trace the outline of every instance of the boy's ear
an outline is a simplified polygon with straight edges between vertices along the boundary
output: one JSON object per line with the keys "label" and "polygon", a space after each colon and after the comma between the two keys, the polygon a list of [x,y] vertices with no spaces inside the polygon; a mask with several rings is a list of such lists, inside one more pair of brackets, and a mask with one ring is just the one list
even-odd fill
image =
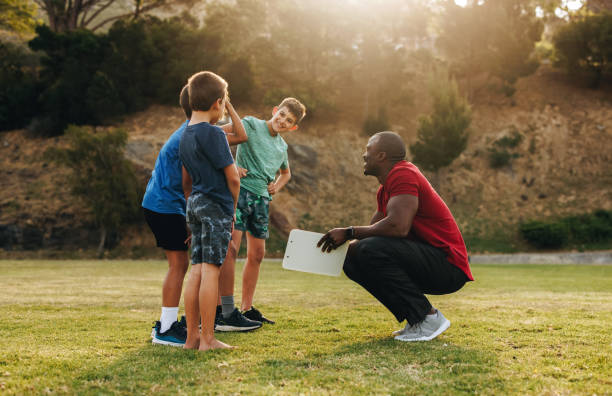
{"label": "boy's ear", "polygon": [[272,111],[272,115],[274,116],[278,110],[278,106],[274,106],[276,107],[273,107]]}
{"label": "boy's ear", "polygon": [[299,125],[294,125],[291,129],[290,127],[290,131],[294,131],[298,129],[299,127]]}

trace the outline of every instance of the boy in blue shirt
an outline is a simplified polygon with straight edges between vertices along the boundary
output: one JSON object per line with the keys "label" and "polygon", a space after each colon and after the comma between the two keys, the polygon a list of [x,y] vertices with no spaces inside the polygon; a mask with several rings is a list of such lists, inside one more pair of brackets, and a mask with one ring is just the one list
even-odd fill
{"label": "boy in blue shirt", "polygon": [[[268,120],[261,120],[254,117],[245,117],[242,122],[248,137],[247,141],[238,146],[236,160],[239,169],[246,169],[246,174],[242,179],[236,214],[236,222],[232,236],[233,244],[229,251],[227,261],[223,267],[220,284],[222,298],[233,294],[236,253],[239,250],[243,233],[247,230],[247,258],[243,271],[241,308],[245,317],[251,320],[273,324],[274,322],[266,318],[252,304],[260,267],[265,254],[265,241],[268,237],[269,203],[273,195],[279,192],[291,178],[287,152],[288,146],[280,135],[297,129],[306,112],[305,106],[294,98],[285,98],[272,112],[272,117]],[[232,133],[235,123],[222,126],[226,133]],[[281,174],[276,178],[277,171]]]}
{"label": "boy in blue shirt", "polygon": [[[161,318],[156,323],[151,335],[153,343],[158,344],[182,347],[186,338],[185,325],[183,321],[177,321],[182,284],[188,267],[188,246],[186,242],[188,238],[188,230],[185,218],[185,211],[186,201],[183,190],[182,181],[182,164],[179,157],[179,143],[192,113],[189,103],[188,85],[181,90],[179,101],[187,119],[170,137],[160,151],[146,189],[142,204],[145,218],[156,239],[157,246],[163,248],[168,260],[168,270],[163,284]],[[247,139],[245,131],[241,129],[236,129],[235,134],[227,134],[228,144],[239,144]],[[230,113],[235,111],[228,102]]]}
{"label": "boy in blue shirt", "polygon": [[[192,265],[185,293],[185,307],[187,326],[187,338],[184,345],[185,349],[198,349],[202,351],[213,349],[224,349],[232,347],[214,338],[215,315],[218,298],[220,268],[225,260],[232,233],[236,205],[240,188],[240,178],[232,157],[224,131],[220,128],[214,125],[223,115],[227,101],[227,82],[213,72],[198,72],[191,77],[188,84],[190,105],[192,110],[192,116],[180,141],[179,153],[183,166],[183,188],[188,195],[187,206],[187,222],[191,231]],[[234,122],[240,122],[235,112],[230,112]],[[201,318],[201,331],[197,328]]]}

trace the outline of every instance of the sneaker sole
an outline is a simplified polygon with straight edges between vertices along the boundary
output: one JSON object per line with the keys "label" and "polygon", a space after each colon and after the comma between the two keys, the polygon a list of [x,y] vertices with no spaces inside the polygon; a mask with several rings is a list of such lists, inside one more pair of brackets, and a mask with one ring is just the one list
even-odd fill
{"label": "sneaker sole", "polygon": [[184,345],[184,343],[178,343],[170,341],[161,340],[156,338],[153,338],[152,341],[153,344],[170,346],[177,347],[183,347]]}
{"label": "sneaker sole", "polygon": [[246,327],[242,327],[226,325],[218,325],[216,326],[215,327],[215,331],[224,332],[244,332],[253,330],[257,329],[261,327],[261,325],[255,326]]}
{"label": "sneaker sole", "polygon": [[447,318],[440,327],[433,333],[429,336],[425,337],[421,337],[412,339],[408,338],[403,338],[402,339],[403,335],[396,336],[394,339],[399,341],[406,342],[429,341],[435,338],[450,327],[450,322]]}

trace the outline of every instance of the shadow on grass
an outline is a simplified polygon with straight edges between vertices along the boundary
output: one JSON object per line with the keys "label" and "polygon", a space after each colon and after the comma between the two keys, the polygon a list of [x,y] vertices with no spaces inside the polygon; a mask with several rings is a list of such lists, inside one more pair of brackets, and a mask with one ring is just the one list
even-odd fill
{"label": "shadow on grass", "polygon": [[505,394],[506,382],[498,373],[498,362],[495,354],[476,349],[450,344],[440,340],[424,343],[402,343],[389,338],[343,345],[331,352],[317,352],[314,338],[312,352],[298,353],[290,358],[271,359],[259,354],[242,357],[231,351],[220,351],[206,354],[169,347],[144,345],[123,355],[112,363],[88,368],[74,378],[73,389],[78,393],[125,393],[174,392],[178,389],[184,392],[229,393],[325,392],[347,394],[460,394],[464,393]]}
{"label": "shadow on grass", "polygon": [[265,360],[258,369],[258,376],[263,381],[276,381],[299,380],[312,371],[319,371],[319,380],[321,384],[336,382],[343,383],[342,390],[348,393],[357,393],[430,394],[484,393],[503,394],[506,387],[504,379],[498,374],[496,356],[491,353],[450,344],[437,340],[426,343],[403,343],[389,338],[357,343],[344,346],[330,354],[310,354],[302,358],[283,360]]}

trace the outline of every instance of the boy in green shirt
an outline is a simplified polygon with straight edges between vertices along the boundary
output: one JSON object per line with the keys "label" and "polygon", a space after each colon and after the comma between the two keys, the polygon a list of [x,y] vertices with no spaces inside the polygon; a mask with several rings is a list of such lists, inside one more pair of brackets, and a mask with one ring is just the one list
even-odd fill
{"label": "boy in green shirt", "polygon": [[[221,270],[220,281],[220,291],[222,302],[233,304],[233,291],[236,255],[239,250],[243,233],[247,230],[247,258],[243,272],[241,309],[245,317],[262,322],[274,323],[263,316],[252,304],[261,262],[265,254],[265,241],[269,236],[268,228],[269,218],[269,203],[273,195],[279,192],[291,178],[287,152],[287,145],[280,134],[296,130],[306,111],[305,106],[294,98],[286,98],[272,111],[272,118],[266,121],[249,116],[241,120],[247,133],[248,140],[238,146],[236,158],[237,167],[243,168],[240,192],[236,212],[236,220],[227,259]],[[233,128],[232,123],[222,127],[226,133],[231,133]],[[276,178],[278,170],[281,174]]]}

